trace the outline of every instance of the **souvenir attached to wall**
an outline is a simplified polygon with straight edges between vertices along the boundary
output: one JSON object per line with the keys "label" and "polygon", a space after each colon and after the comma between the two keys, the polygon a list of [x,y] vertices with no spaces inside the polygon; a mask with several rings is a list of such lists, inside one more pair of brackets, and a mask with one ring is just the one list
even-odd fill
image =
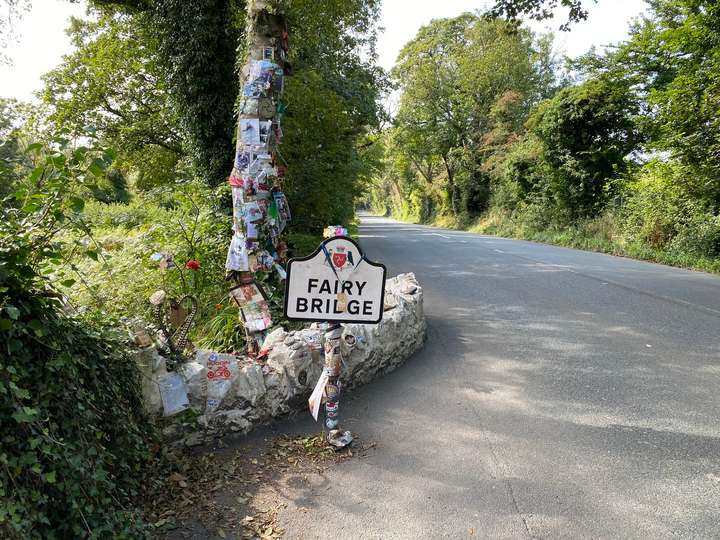
{"label": "souvenir attached to wall", "polygon": [[244,179],[240,173],[234,170],[228,180],[229,185],[234,188],[243,188],[245,183]]}
{"label": "souvenir attached to wall", "polygon": [[243,96],[251,98],[258,98],[263,96],[265,92],[265,88],[262,82],[258,80],[248,80],[243,87]]}
{"label": "souvenir attached to wall", "polygon": [[259,144],[267,146],[272,136],[273,136],[272,123],[271,119],[266,121],[258,121],[259,125]]}
{"label": "souvenir attached to wall", "polygon": [[246,173],[251,162],[254,158],[252,153],[243,148],[238,150],[236,154],[235,164],[234,164],[236,171],[242,174]]}
{"label": "souvenir attached to wall", "polygon": [[258,201],[250,201],[243,204],[243,217],[246,222],[250,222],[255,223],[261,222],[264,218],[265,213],[264,212]]}
{"label": "souvenir attached to wall", "polygon": [[247,239],[252,240],[257,240],[259,237],[259,231],[258,224],[253,222],[245,222],[245,231]]}
{"label": "souvenir attached to wall", "polygon": [[257,101],[257,113],[260,118],[267,120],[272,120],[274,117],[276,112],[276,108],[272,99],[268,98],[259,98]]}
{"label": "souvenir attached to wall", "polygon": [[264,251],[259,254],[258,259],[258,264],[261,271],[270,271],[273,269],[275,261],[274,257],[267,251]]}
{"label": "souvenir attached to wall", "polygon": [[253,116],[257,116],[259,111],[260,98],[244,97],[240,104],[239,111],[239,115]]}
{"label": "souvenir attached to wall", "polygon": [[206,374],[207,382],[207,396],[205,414],[213,413],[218,408],[222,401],[231,389],[233,377],[235,378],[238,368],[237,358],[234,355],[211,352],[207,359],[207,370]]}
{"label": "souvenir attached to wall", "polygon": [[183,411],[189,407],[188,393],[186,383],[179,373],[175,372],[171,372],[164,375],[158,379],[158,383],[163,409],[164,416],[171,416]]}
{"label": "souvenir attached to wall", "polygon": [[286,196],[281,192],[274,192],[273,195],[274,201],[277,207],[278,217],[278,221],[281,232],[286,226],[287,222],[291,221],[291,217],[290,208]]}

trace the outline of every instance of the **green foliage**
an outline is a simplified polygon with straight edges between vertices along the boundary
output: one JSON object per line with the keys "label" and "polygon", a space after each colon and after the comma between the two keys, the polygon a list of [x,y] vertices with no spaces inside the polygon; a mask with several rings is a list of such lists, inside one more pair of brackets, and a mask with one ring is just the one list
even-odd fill
{"label": "green foliage", "polygon": [[554,84],[554,63],[550,53],[551,42],[548,38],[537,39],[527,30],[514,28],[506,22],[488,19],[467,13],[453,19],[437,20],[422,28],[416,37],[403,48],[393,74],[403,91],[393,133],[389,137],[388,162],[397,162],[390,166],[399,197],[393,202],[396,208],[403,206],[419,191],[426,200],[408,211],[424,217],[446,212],[461,220],[487,209],[491,192],[489,171],[494,157],[522,125],[532,105],[552,91]]}
{"label": "green foliage", "polygon": [[[431,23],[404,47],[394,72],[403,92],[395,127],[383,134],[384,166],[371,180],[366,200],[375,210],[405,219],[465,227],[482,210],[477,230],[605,251],[712,270],[718,270],[720,203],[720,115],[720,39],[720,6],[705,0],[652,1],[648,13],[631,26],[630,39],[600,56],[593,51],[573,64],[583,78],[559,90],[552,77],[553,57],[547,53],[549,41],[533,41],[527,30],[503,31],[503,24],[489,19],[480,24],[472,14]],[[497,2],[492,14],[544,18],[557,3],[532,0],[527,2]],[[577,11],[571,17],[584,16],[580,2],[561,2]]]}
{"label": "green foliage", "polygon": [[604,57],[589,55],[578,64],[590,75],[606,74],[616,80],[622,80],[635,91],[636,100],[643,110],[642,126],[648,137],[647,150],[662,151],[679,160],[690,169],[687,181],[693,184],[694,196],[710,203],[717,208],[720,202],[720,119],[717,113],[720,108],[720,39],[717,29],[720,25],[720,6],[715,1],[695,0],[658,0],[653,3],[649,14],[633,26],[629,40]]}
{"label": "green foliage", "polygon": [[95,151],[86,149],[69,150],[61,145],[48,150],[37,145],[30,148],[36,166],[20,185],[11,202],[3,207],[0,222],[0,347],[3,357],[0,380],[0,536],[7,538],[135,538],[142,535],[144,526],[134,504],[142,488],[150,455],[148,443],[155,439],[152,427],[146,419],[139,393],[139,376],[123,342],[92,322],[68,317],[61,297],[51,283],[52,278],[59,280],[59,269],[69,247],[57,236],[61,230],[72,231],[78,240],[71,249],[83,248],[87,257],[99,257],[96,248],[78,241],[87,229],[80,216],[84,203],[77,190],[102,174],[107,160]]}
{"label": "green foliage", "polygon": [[[228,302],[224,266],[231,218],[220,201],[227,188],[210,189],[203,183],[197,182],[156,189],[144,195],[138,195],[128,204],[105,204],[97,202],[88,203],[84,211],[84,218],[102,252],[102,256],[95,260],[84,260],[76,265],[78,273],[83,276],[82,282],[64,291],[74,303],[119,319],[143,318],[147,321],[153,321],[148,297],[156,290],[163,287],[171,297],[178,298],[186,294],[194,294],[200,302],[199,321],[191,335],[192,340],[204,339],[203,330],[206,319],[214,317],[217,311],[216,305],[226,306]],[[171,254],[175,267],[165,270],[160,268],[159,262],[150,258],[155,253]],[[200,262],[200,270],[185,269],[186,261],[193,259]],[[235,324],[237,329],[237,310],[235,310]]]}
{"label": "green foliage", "polygon": [[179,126],[184,136],[185,148],[198,176],[211,186],[217,186],[227,179],[233,158],[234,108],[239,86],[236,70],[236,51],[242,37],[245,3],[241,0],[154,0],[140,19],[142,25],[153,39],[149,45],[156,50],[163,81],[169,92],[172,106],[179,118]]}
{"label": "green foliage", "polygon": [[[73,20],[68,32],[76,49],[64,59],[62,64],[44,76],[43,102],[50,108],[46,119],[55,130],[70,133],[74,136],[100,138],[108,145],[121,150],[117,165],[124,175],[136,178],[136,187],[143,189],[172,180],[180,158],[184,155],[181,133],[176,112],[167,99],[168,83],[165,79],[151,37],[135,18],[121,14],[107,14],[94,21]],[[99,197],[107,201],[109,197]]]}
{"label": "green foliage", "polygon": [[344,102],[345,114],[349,116],[349,127],[355,135],[361,134],[368,127],[376,127],[383,116],[377,99],[388,87],[388,82],[382,69],[375,65],[375,46],[377,35],[376,23],[380,14],[381,2],[377,0],[325,0],[320,3],[315,0],[281,0],[281,4],[285,10],[290,31],[290,59],[297,74],[309,69],[320,75],[325,86]]}
{"label": "green foliage", "polygon": [[688,167],[676,162],[653,161],[643,167],[627,191],[628,199],[624,209],[623,229],[627,236],[655,249],[664,249],[670,252],[685,253],[695,256],[720,256],[720,216],[716,215],[708,205],[695,197],[683,180],[689,173]]}
{"label": "green foliage", "polygon": [[557,205],[572,219],[597,215],[612,195],[612,180],[626,172],[628,165],[625,157],[638,146],[639,139],[633,118],[636,108],[625,88],[596,78],[580,85],[563,89],[550,100],[540,105],[530,120],[530,132],[539,138],[543,145],[542,159],[547,163],[549,190]]}
{"label": "green foliage", "polygon": [[559,6],[568,9],[568,20],[559,27],[563,30],[569,30],[571,25],[587,19],[588,15],[587,9],[583,6],[584,2],[581,0],[496,0],[490,11],[490,15],[495,16],[505,16],[511,20],[516,21],[522,16],[526,16],[531,19],[540,20],[548,19],[553,17],[555,9]]}
{"label": "green foliage", "polygon": [[334,92],[326,87],[322,78],[314,71],[304,71],[289,79],[286,85],[286,98],[292,105],[283,122],[285,136],[280,150],[288,165],[288,173],[284,182],[293,214],[292,228],[302,231],[321,231],[326,225],[334,223],[349,223],[354,213],[353,200],[357,189],[355,182],[362,168],[349,118],[345,113],[344,103]]}

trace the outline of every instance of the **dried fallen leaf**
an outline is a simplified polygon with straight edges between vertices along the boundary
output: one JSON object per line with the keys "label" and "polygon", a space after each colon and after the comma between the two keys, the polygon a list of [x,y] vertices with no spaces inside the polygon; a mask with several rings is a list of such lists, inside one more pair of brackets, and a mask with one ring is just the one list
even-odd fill
{"label": "dried fallen leaf", "polygon": [[224,539],[225,538],[227,537],[225,531],[222,529],[218,529],[216,532],[217,535]]}

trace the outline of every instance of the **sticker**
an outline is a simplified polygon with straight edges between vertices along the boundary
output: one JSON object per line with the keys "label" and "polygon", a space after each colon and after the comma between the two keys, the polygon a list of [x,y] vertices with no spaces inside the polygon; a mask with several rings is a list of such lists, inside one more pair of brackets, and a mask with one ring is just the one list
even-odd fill
{"label": "sticker", "polygon": [[340,313],[345,312],[347,308],[348,296],[346,293],[342,292],[337,294],[337,309]]}

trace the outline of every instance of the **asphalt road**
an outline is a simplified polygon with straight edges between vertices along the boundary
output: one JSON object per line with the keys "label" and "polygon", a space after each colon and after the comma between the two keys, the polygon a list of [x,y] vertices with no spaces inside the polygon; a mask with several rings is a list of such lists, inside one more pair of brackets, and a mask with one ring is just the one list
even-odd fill
{"label": "asphalt road", "polygon": [[525,242],[397,223],[385,219],[364,217],[359,239],[369,258],[386,263],[390,275],[413,271],[424,288],[428,335],[426,347],[395,372],[356,391],[342,405],[343,424],[377,447],[366,458],[349,460],[316,477],[287,483],[287,507],[279,516],[287,538],[374,539],[497,538],[720,538],[720,277],[609,256]]}

